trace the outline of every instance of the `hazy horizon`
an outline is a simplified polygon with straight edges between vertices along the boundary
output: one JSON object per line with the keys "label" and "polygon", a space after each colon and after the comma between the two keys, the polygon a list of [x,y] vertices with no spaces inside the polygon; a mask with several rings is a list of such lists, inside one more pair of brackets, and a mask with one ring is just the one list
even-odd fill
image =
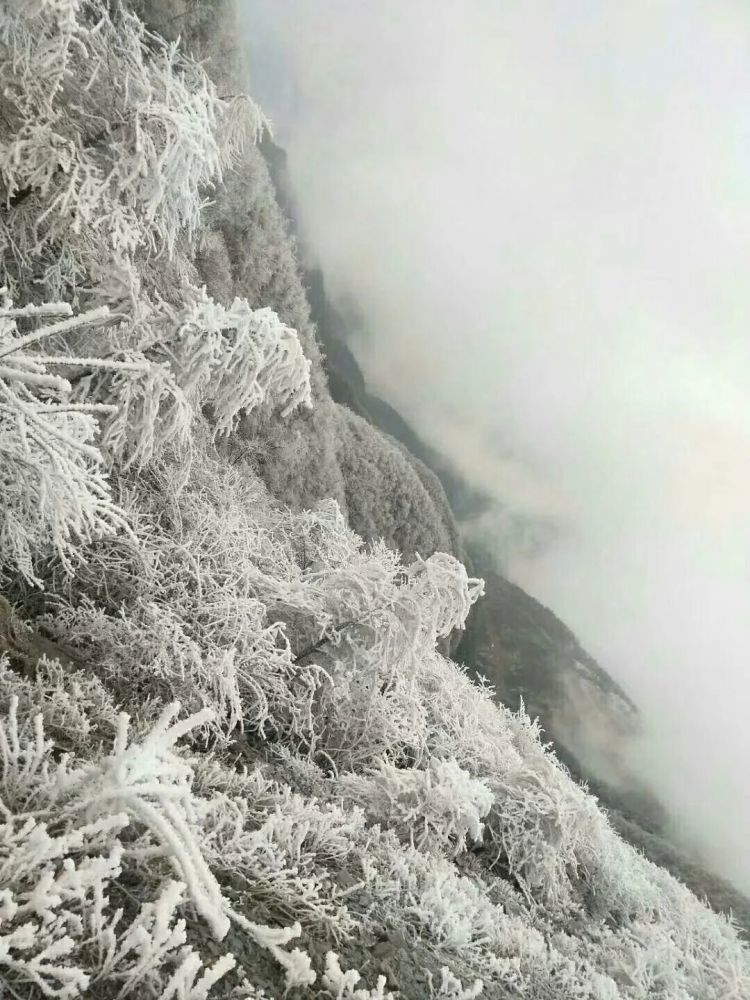
{"label": "hazy horizon", "polygon": [[746,711],[750,703],[750,361],[748,348],[750,232],[750,10],[738,3],[493,2],[296,0],[250,0],[242,5],[254,89],[284,146],[306,240],[318,255],[333,294],[354,296],[375,336],[358,347],[370,383],[471,479],[515,510],[561,524],[560,537],[538,557],[519,556],[509,565],[512,577],[555,610],[640,705],[648,727],[643,765],[675,815],[718,871],[750,891],[750,797],[744,772],[750,751]]}

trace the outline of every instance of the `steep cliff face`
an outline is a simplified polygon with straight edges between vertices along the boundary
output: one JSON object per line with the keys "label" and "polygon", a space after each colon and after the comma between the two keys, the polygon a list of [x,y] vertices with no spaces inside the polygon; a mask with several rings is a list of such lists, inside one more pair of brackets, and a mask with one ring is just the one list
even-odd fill
{"label": "steep cliff face", "polygon": [[571,631],[549,610],[520,588],[498,574],[483,554],[475,549],[471,553],[473,566],[487,581],[486,596],[477,609],[459,647],[458,656],[493,683],[499,696],[505,703],[515,707],[522,701],[531,717],[539,717],[549,738],[580,761],[596,761],[602,772],[619,772],[627,744],[638,732],[638,710],[627,695],[581,646]]}

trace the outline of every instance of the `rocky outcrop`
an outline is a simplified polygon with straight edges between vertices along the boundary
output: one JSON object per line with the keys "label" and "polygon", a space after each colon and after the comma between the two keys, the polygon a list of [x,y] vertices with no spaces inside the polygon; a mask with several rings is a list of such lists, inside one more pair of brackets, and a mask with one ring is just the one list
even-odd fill
{"label": "rocky outcrop", "polygon": [[623,758],[623,748],[638,732],[638,709],[628,696],[580,645],[571,631],[548,609],[517,586],[497,573],[487,559],[475,548],[471,553],[473,570],[486,579],[486,596],[475,608],[457,654],[474,672],[488,677],[504,704],[517,708],[522,701],[530,716],[539,718],[548,738],[567,750],[567,755],[583,761],[596,760],[604,773],[617,771]]}

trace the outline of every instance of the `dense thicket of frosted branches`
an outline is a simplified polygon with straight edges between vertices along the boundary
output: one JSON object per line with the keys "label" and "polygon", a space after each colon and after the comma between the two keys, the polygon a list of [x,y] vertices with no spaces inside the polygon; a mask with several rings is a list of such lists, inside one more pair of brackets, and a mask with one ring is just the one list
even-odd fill
{"label": "dense thicket of frosted branches", "polygon": [[[6,284],[6,307],[0,318],[0,418],[4,431],[0,453],[9,484],[0,501],[0,571],[19,571],[32,580],[31,551],[51,546],[59,557],[69,561],[71,537],[84,541],[120,521],[99,471],[102,450],[110,461],[142,465],[167,449],[188,455],[194,421],[205,405],[213,409],[215,435],[229,434],[242,413],[278,405],[284,414],[310,401],[309,365],[297,336],[269,309],[254,310],[242,299],[217,304],[192,282],[190,257],[209,183],[217,182],[257,129],[261,117],[250,100],[222,100],[204,71],[147,31],[136,17],[117,5],[113,14],[102,0],[53,3],[32,2],[2,10],[0,24],[3,141],[0,145],[0,265]],[[36,318],[71,314],[71,308],[87,309],[76,318],[33,329]],[[42,296],[53,301],[35,306],[30,300]],[[99,448],[94,413],[102,424]]]}
{"label": "dense thicket of frosted branches", "polygon": [[[221,227],[203,231],[202,201],[240,154],[242,133],[252,138],[258,119],[250,101],[222,101],[204,71],[118,6],[94,0],[31,0],[0,8],[0,186],[0,246],[6,286],[0,318],[0,984],[13,998],[72,997],[250,998],[289,995],[375,1000],[400,993],[405,997],[641,998],[742,1000],[750,994],[750,958],[732,925],[618,838],[593,798],[571,780],[524,714],[511,714],[437,649],[465,620],[483,590],[452,554],[411,551],[406,559],[382,542],[363,543],[335,498],[304,507],[281,504],[245,456],[298,431],[296,412],[324,398],[325,386],[309,331],[295,332],[292,305],[282,319],[242,285],[242,267],[204,291],[196,272]],[[347,463],[365,483],[373,472],[352,457]],[[291,267],[287,243],[277,258]]]}

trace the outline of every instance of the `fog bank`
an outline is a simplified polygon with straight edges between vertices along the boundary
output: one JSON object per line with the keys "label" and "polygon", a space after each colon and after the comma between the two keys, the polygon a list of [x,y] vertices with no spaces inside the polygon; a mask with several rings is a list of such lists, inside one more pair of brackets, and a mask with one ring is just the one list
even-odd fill
{"label": "fog bank", "polygon": [[642,707],[649,728],[643,759],[666,801],[717,869],[750,890],[750,797],[746,772],[750,751],[750,393],[750,11],[744,3],[635,0],[631,3],[399,0],[246,0],[242,4],[255,93],[263,103],[286,150],[305,237],[317,251],[333,292],[354,295],[374,334],[357,349],[370,382],[472,479],[510,507],[560,524],[559,539],[534,559],[518,552],[509,574],[556,611]]}

